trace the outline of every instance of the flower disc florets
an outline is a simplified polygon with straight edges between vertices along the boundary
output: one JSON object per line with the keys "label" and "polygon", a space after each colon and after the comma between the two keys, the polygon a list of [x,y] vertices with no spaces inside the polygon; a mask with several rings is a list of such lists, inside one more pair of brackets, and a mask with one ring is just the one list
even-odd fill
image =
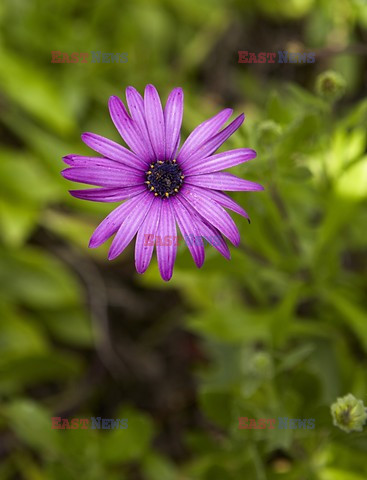
{"label": "flower disc florets", "polygon": [[177,194],[182,184],[184,176],[179,166],[176,162],[176,160],[168,161],[157,161],[154,163],[150,164],[150,168],[146,173],[146,183],[149,189],[156,196],[160,196],[161,198],[165,198]]}

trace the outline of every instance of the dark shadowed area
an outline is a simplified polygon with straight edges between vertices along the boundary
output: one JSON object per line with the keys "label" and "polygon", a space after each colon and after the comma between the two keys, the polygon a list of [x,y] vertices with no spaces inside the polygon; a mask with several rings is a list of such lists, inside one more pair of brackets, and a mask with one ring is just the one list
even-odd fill
{"label": "dark shadowed area", "polygon": [[[367,405],[367,207],[367,2],[363,0],[256,0],[189,0],[83,1],[5,0],[0,9],[0,480],[366,480],[367,426],[363,427],[364,406],[341,410],[346,431],[333,424],[330,406],[349,392]],[[61,177],[65,154],[95,155],[80,139],[82,132],[94,132],[124,145],[108,114],[108,98],[115,94],[125,102],[125,88],[131,84],[142,93],[149,82],[157,87],[163,103],[173,87],[182,86],[185,96],[181,143],[197,125],[228,106],[247,120],[219,151],[245,147],[257,150],[257,158],[231,169],[232,174],[264,185],[265,191],[229,193],[249,214],[251,222],[231,212],[241,234],[240,248],[230,247],[232,258],[228,261],[208,245],[204,267],[197,269],[184,242],[179,246],[173,277],[168,283],[161,280],[155,256],[145,275],[135,273],[134,242],[115,260],[107,261],[109,242],[97,249],[88,249],[89,239],[97,225],[119,203],[93,203],[71,197],[67,190],[84,187]],[[99,56],[94,52],[124,54],[120,63],[91,61]],[[102,419],[127,419],[127,428],[104,427]],[[239,58],[256,59],[272,51],[274,62],[239,62]],[[52,63],[52,57],[80,61]],[[72,53],[88,53],[86,63]],[[92,418],[101,418],[100,428],[93,428]],[[71,419],[89,419],[88,428],[77,422]],[[278,51],[289,60],[280,64]]]}

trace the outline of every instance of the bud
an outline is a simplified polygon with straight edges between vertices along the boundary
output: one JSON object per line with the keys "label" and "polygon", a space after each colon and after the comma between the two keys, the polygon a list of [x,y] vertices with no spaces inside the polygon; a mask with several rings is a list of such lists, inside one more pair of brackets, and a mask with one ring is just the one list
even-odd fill
{"label": "bud", "polygon": [[351,393],[341,398],[338,398],[336,402],[331,405],[331,412],[333,419],[333,424],[342,430],[348,433],[355,431],[362,431],[363,425],[365,424],[367,417],[367,412],[362,400],[358,400]]}
{"label": "bud", "polygon": [[334,71],[330,70],[324,72],[317,77],[316,82],[316,90],[319,95],[327,100],[331,101],[335,101],[342,97],[345,92],[346,86],[346,82],[344,78],[338,73]]}
{"label": "bud", "polygon": [[271,356],[267,352],[263,351],[255,352],[249,362],[249,370],[251,374],[258,378],[271,378],[273,375],[273,364]]}

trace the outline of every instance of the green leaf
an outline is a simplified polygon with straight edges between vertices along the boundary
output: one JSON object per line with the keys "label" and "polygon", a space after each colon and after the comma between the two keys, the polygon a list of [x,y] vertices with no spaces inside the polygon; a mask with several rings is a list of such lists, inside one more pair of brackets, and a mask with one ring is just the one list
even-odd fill
{"label": "green leaf", "polygon": [[53,308],[70,306],[74,306],[80,303],[79,296],[80,288],[73,277],[60,262],[46,253],[34,248],[27,247],[20,251],[12,252],[0,250],[0,260],[2,264],[2,268],[0,274],[0,283],[4,293],[13,299],[30,306],[34,307]]}
{"label": "green leaf", "polygon": [[181,474],[177,471],[172,463],[162,455],[160,455],[153,453],[148,453],[143,460],[142,469],[148,479],[153,480],[180,480]]}
{"label": "green leaf", "polygon": [[22,246],[36,227],[40,211],[39,209],[31,204],[25,204],[21,203],[17,200],[10,203],[3,201],[0,197],[0,234],[4,243],[8,246]]}
{"label": "green leaf", "polygon": [[142,458],[148,452],[153,434],[153,424],[151,419],[146,415],[137,411],[132,408],[121,408],[116,418],[121,418],[128,419],[128,429],[118,429],[106,432],[101,439],[101,453],[103,460],[109,464],[117,464],[128,461],[136,461]]}
{"label": "green leaf", "polygon": [[0,70],[0,85],[5,93],[16,103],[38,119],[41,120],[46,127],[51,128],[61,133],[69,133],[75,126],[72,116],[55,85],[43,70],[38,69],[24,57],[19,58],[16,54],[6,51],[0,46],[0,52],[2,60],[2,67]]}
{"label": "green leaf", "polygon": [[367,156],[364,156],[362,159],[348,168],[346,170],[338,179],[335,188],[336,194],[343,198],[347,200],[358,201],[362,200],[367,198]]}
{"label": "green leaf", "polygon": [[329,303],[344,319],[349,327],[353,330],[355,334],[362,344],[367,353],[367,330],[366,313],[361,305],[360,307],[356,301],[351,301],[348,297],[348,293],[343,291],[329,291],[323,294],[325,298]]}
{"label": "green leaf", "polygon": [[57,458],[60,454],[60,447],[58,437],[58,431],[51,428],[51,413],[33,401],[26,399],[19,399],[13,401],[7,405],[2,407],[1,411],[7,420],[10,427],[21,441],[42,456],[50,456]]}
{"label": "green leaf", "polygon": [[88,347],[93,346],[93,335],[90,317],[83,309],[79,308],[73,309],[65,309],[54,311],[42,311],[39,317],[54,337],[68,344],[77,346]]}
{"label": "green leaf", "polygon": [[324,468],[320,473],[320,480],[365,480],[365,476],[364,475],[351,472],[350,471],[337,468]]}
{"label": "green leaf", "polygon": [[0,330],[1,334],[0,339],[0,351],[2,356],[10,353],[19,355],[20,357],[32,354],[46,353],[49,347],[48,343],[42,331],[31,319],[22,317],[8,305],[4,304],[0,301]]}
{"label": "green leaf", "polygon": [[83,361],[75,355],[69,354],[63,354],[55,352],[51,352],[43,354],[28,354],[22,355],[11,353],[3,354],[0,360],[0,390],[12,392],[17,392],[21,391],[26,387],[44,381],[62,382],[66,380],[72,379],[80,375],[83,369]]}

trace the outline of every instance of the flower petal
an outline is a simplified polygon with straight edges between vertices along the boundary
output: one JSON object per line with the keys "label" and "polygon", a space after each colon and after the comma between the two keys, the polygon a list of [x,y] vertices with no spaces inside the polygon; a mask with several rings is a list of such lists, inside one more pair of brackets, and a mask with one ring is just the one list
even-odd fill
{"label": "flower petal", "polygon": [[185,206],[189,210],[190,214],[195,220],[197,224],[197,228],[201,236],[203,237],[226,258],[230,259],[231,255],[228,247],[220,232],[216,228],[211,225],[193,209],[189,203],[181,195],[180,200]]}
{"label": "flower petal", "polygon": [[88,132],[83,133],[81,137],[84,143],[92,149],[105,157],[106,157],[136,169],[145,171],[146,167],[146,162],[124,147],[119,144],[99,135]]}
{"label": "flower petal", "polygon": [[193,167],[200,163],[201,165],[203,159],[214,153],[235,131],[240,127],[244,120],[244,115],[240,114],[233,122],[231,122],[228,126],[212,137],[205,143],[198,148],[196,150],[189,158],[180,163],[181,165],[185,164],[185,170],[187,166],[187,172],[192,171],[188,169]]}
{"label": "flower petal", "polygon": [[155,197],[148,192],[142,197],[140,202],[132,208],[128,214],[124,219],[113,240],[108,255],[108,259],[111,260],[119,256],[128,245],[134,237],[148,212]]}
{"label": "flower petal", "polygon": [[68,165],[75,167],[103,167],[110,168],[110,167],[119,169],[125,171],[136,172],[136,169],[116,161],[108,158],[92,157],[71,154],[63,157],[63,161]]}
{"label": "flower petal", "polygon": [[183,97],[184,97],[182,88],[174,88],[171,92],[167,100],[164,111],[165,129],[165,159],[170,160],[174,159],[174,155],[176,151],[177,144],[180,134],[183,112]]}
{"label": "flower petal", "polygon": [[199,226],[202,235],[208,242],[210,244],[222,255],[230,261],[231,255],[230,251],[226,242],[219,231],[215,228],[208,224],[204,222]]}
{"label": "flower petal", "polygon": [[164,117],[161,102],[156,88],[152,85],[147,85],[145,89],[144,103],[145,109],[145,117],[148,129],[149,135],[157,160],[165,160],[165,128]]}
{"label": "flower petal", "polygon": [[134,185],[143,184],[144,180],[143,174],[135,170],[124,170],[115,168],[97,167],[92,167],[88,168],[84,167],[75,167],[63,170],[61,173],[66,179],[76,182],[104,187],[125,187]]}
{"label": "flower petal", "polygon": [[[182,234],[184,237],[194,235],[194,237],[199,237],[199,231],[197,230],[196,223],[191,217],[189,212],[178,198],[179,197],[172,197],[170,201],[175,213],[175,217]],[[195,244],[198,242],[191,242],[187,244],[187,245],[193,258],[196,265],[199,269],[203,265],[205,257],[205,253],[204,246],[199,244],[200,245]]]}
{"label": "flower petal", "polygon": [[246,148],[241,148],[224,152],[209,156],[200,160],[185,166],[184,171],[186,175],[201,175],[207,173],[212,173],[226,169],[240,164],[255,158],[257,153],[254,150]]}
{"label": "flower petal", "polygon": [[121,99],[116,96],[111,96],[109,100],[109,109],[111,118],[116,128],[125,142],[135,153],[139,157],[145,160],[147,166],[151,160],[151,156],[149,152],[149,143],[147,147],[140,129],[134,121],[130,117]]}
{"label": "flower petal", "polygon": [[225,109],[220,112],[214,116],[207,120],[202,123],[195,128],[188,137],[182,146],[178,156],[177,157],[177,161],[184,162],[189,159],[191,155],[197,151],[197,149],[210,139],[213,135],[217,133],[222,126],[229,118],[232,115],[233,111],[232,109]]}
{"label": "flower petal", "polygon": [[69,192],[73,197],[85,200],[93,201],[98,202],[118,202],[132,197],[146,191],[146,186],[140,185],[135,186],[120,188],[99,188],[93,189],[71,190]]}
{"label": "flower petal", "polygon": [[125,217],[137,206],[141,205],[141,203],[146,197],[150,192],[146,192],[135,197],[127,201],[113,210],[98,226],[94,232],[90,240],[89,245],[90,248],[95,248],[101,245],[117,231],[121,225]]}
{"label": "flower petal", "polygon": [[181,193],[194,209],[211,224],[219,230],[224,235],[236,246],[238,246],[240,242],[240,237],[238,229],[233,220],[227,212],[214,200],[210,196],[206,195],[206,191],[197,187],[185,184],[181,189]]}
{"label": "flower petal", "polygon": [[189,184],[211,189],[219,190],[236,191],[255,191],[262,190],[265,188],[259,184],[240,178],[236,177],[236,176],[226,172],[213,173],[200,175],[187,176],[185,181]]}
{"label": "flower petal", "polygon": [[177,152],[179,148],[181,137],[181,135],[179,135],[176,142],[176,145],[173,151],[172,158],[173,159],[175,159],[177,156]]}
{"label": "flower petal", "polygon": [[138,231],[135,246],[135,264],[137,272],[141,274],[145,272],[149,265],[152,257],[154,246],[154,241],[160,217],[162,204],[163,202],[161,198],[154,198],[150,211],[146,216]]}
{"label": "flower petal", "polygon": [[132,118],[136,124],[139,128],[146,148],[149,154],[149,161],[153,161],[155,159],[155,155],[153,149],[150,139],[146,122],[145,118],[144,103],[143,97],[140,94],[135,88],[129,86],[126,90],[126,98],[130,113]]}
{"label": "flower petal", "polygon": [[244,217],[250,222],[249,216],[245,210],[231,198],[227,195],[225,193],[213,190],[203,190],[206,194],[208,196],[218,203],[222,206],[231,210],[240,215]]}
{"label": "flower petal", "polygon": [[170,201],[166,200],[163,200],[161,214],[156,236],[163,240],[163,244],[157,243],[156,248],[158,265],[161,276],[163,280],[168,281],[171,279],[177,251],[177,235],[176,224]]}

